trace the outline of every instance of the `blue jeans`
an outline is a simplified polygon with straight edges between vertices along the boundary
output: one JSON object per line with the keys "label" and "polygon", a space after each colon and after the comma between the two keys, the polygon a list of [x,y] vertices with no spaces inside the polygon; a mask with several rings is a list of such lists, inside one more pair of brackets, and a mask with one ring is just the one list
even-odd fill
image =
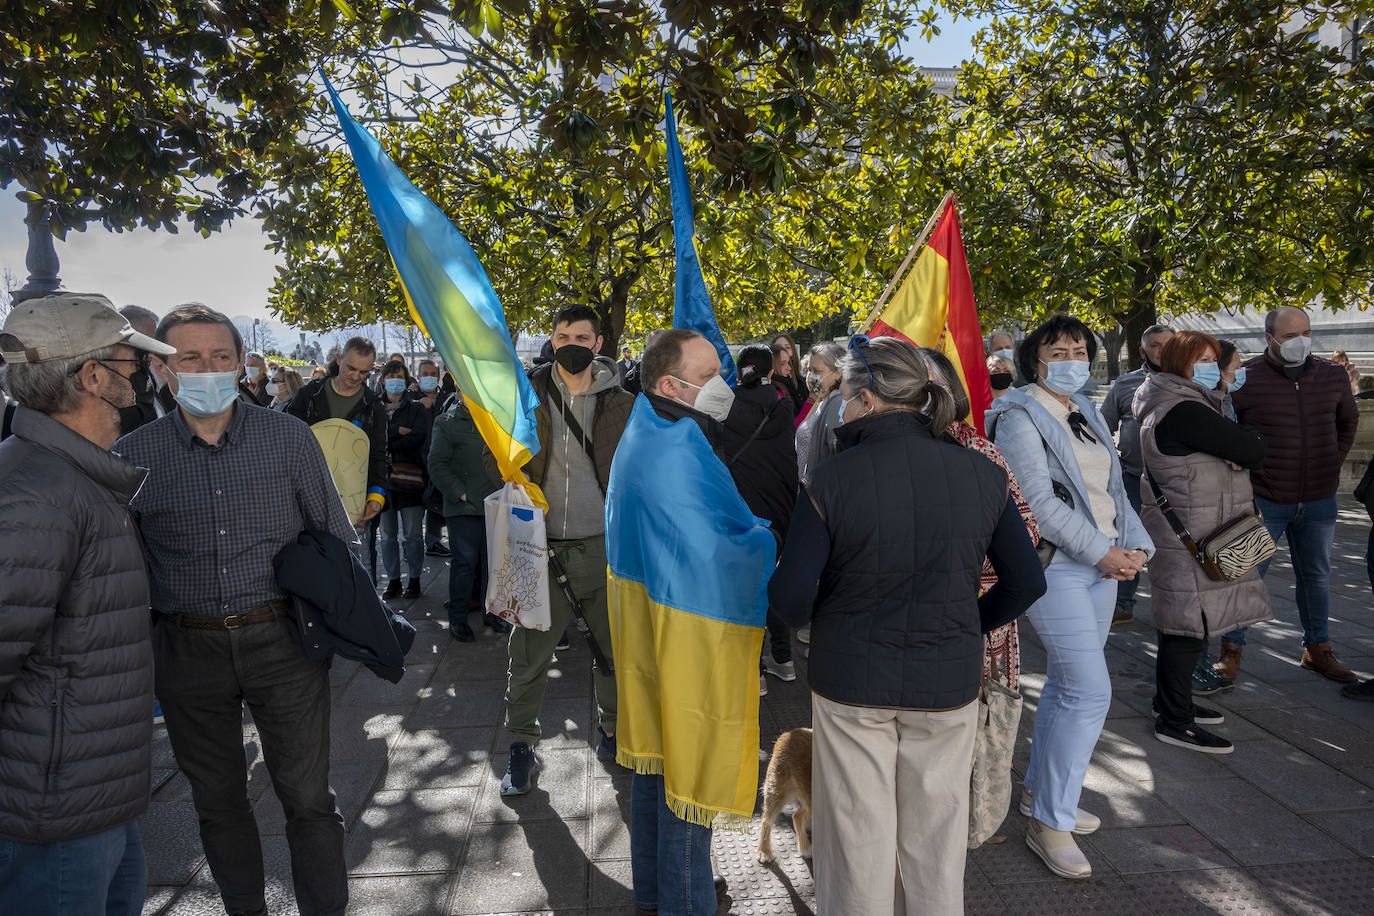
{"label": "blue jeans", "polygon": [[417,579],[421,576],[424,559],[423,525],[425,510],[423,506],[418,505],[399,508],[386,508],[380,515],[380,554],[384,570],[390,582],[401,579],[400,558],[398,548],[398,517],[401,530],[400,535],[403,543],[406,563],[410,578]]}
{"label": "blue jeans", "polygon": [[377,535],[380,516],[375,516],[363,525],[355,526],[355,531],[362,546],[362,556],[364,564],[370,577],[375,584],[377,577]]}
{"label": "blue jeans", "polygon": [[487,553],[484,516],[448,516],[446,520],[450,543],[449,620],[451,628],[466,625],[470,602],[475,599],[480,603],[484,600],[487,575]]}
{"label": "blue jeans", "polygon": [[1048,591],[1026,612],[1047,654],[1047,675],[1035,716],[1031,755],[1024,782],[1033,793],[1032,817],[1055,830],[1070,831],[1076,823],[1076,812],[1085,774],[1110,706],[1111,685],[1104,652],[1116,596],[1117,581],[1103,578],[1097,567],[1066,561],[1052,563],[1045,571]]}
{"label": "blue jeans", "polygon": [[143,908],[146,884],[146,862],[136,823],[132,822],[91,836],[40,844],[0,839],[0,913],[37,916],[138,916]]}
{"label": "blue jeans", "polygon": [[710,854],[712,833],[710,828],[691,824],[675,816],[667,806],[664,793],[664,777],[635,773],[632,778],[630,819],[632,884],[636,905],[645,909],[656,908],[660,916],[694,916],[718,912]]}
{"label": "blue jeans", "polygon": [[[1306,648],[1329,641],[1330,565],[1337,515],[1336,497],[1311,502],[1288,504],[1275,503],[1257,496],[1255,500],[1270,534],[1276,542],[1286,534],[1296,581],[1296,601],[1303,633],[1302,644]],[[1239,646],[1246,645],[1246,629],[1242,628],[1221,635],[1222,641]],[[1269,566],[1267,562],[1259,567],[1260,575],[1264,576]]]}

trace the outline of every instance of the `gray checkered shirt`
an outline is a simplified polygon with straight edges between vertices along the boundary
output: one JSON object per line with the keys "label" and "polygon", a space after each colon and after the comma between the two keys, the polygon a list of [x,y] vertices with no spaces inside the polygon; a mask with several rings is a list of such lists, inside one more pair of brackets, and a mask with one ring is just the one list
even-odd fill
{"label": "gray checkered shirt", "polygon": [[224,437],[215,447],[194,436],[177,410],[122,437],[112,449],[150,472],[130,506],[140,530],[149,568],[152,607],[161,612],[220,618],[245,612],[286,596],[276,584],[272,559],[304,529],[326,530],[353,546],[357,537],[343,507],[320,448],[309,427],[295,416],[239,402]]}

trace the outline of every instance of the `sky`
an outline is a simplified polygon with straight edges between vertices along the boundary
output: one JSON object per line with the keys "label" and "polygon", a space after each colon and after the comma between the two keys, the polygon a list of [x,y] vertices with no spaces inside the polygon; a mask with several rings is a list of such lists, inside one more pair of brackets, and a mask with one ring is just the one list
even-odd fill
{"label": "sky", "polygon": [[[113,234],[94,224],[83,233],[70,232],[65,242],[56,241],[62,284],[68,290],[104,293],[118,306],[137,303],[160,313],[179,303],[197,300],[235,317],[273,319],[266,302],[280,258],[264,248],[267,240],[257,221],[245,216],[206,240],[187,226],[177,235],[143,229]],[[920,66],[956,66],[971,55],[971,37],[982,23],[976,20],[952,21],[943,13],[940,25],[943,33],[928,44],[915,37],[906,47]],[[12,271],[21,286],[28,274],[24,261],[27,243],[23,204],[15,198],[17,184],[0,193],[0,268]],[[279,340],[288,332],[285,326],[274,322]]]}

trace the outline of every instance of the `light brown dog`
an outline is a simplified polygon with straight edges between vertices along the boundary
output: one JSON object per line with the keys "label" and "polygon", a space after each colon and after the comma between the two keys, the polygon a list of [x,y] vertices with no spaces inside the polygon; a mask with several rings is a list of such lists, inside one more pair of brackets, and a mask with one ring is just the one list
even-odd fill
{"label": "light brown dog", "polygon": [[811,818],[812,762],[812,728],[798,728],[782,734],[775,742],[763,786],[763,811],[756,859],[762,864],[768,864],[774,860],[771,838],[773,823],[786,806],[793,804],[797,806],[792,818],[801,856],[807,859],[811,858],[811,843],[807,833]]}

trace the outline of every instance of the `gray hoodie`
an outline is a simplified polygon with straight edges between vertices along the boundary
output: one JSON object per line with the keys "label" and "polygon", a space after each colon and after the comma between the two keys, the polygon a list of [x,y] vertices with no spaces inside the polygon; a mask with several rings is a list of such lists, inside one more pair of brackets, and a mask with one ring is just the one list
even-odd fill
{"label": "gray hoodie", "polygon": [[[595,468],[582,443],[573,436],[561,413],[550,404],[550,454],[542,489],[550,506],[546,516],[547,537],[561,540],[596,536],[604,533],[605,502]],[[557,385],[560,394],[590,442],[598,392],[618,386],[619,374],[614,362],[603,356],[597,356],[592,366],[592,382],[586,391],[576,396],[570,395],[557,366],[550,371],[551,383]]]}

